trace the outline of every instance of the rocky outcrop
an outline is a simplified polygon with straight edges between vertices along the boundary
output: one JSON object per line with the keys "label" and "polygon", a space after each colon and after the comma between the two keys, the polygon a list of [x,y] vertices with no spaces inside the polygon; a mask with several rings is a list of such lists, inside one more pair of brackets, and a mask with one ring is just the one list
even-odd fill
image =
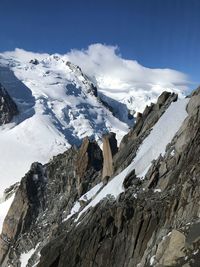
{"label": "rocky outcrop", "polygon": [[[76,167],[75,174],[77,177],[77,185],[79,196],[80,196],[87,192],[88,188],[95,184],[95,179],[92,181],[87,179],[87,177],[94,177],[98,172],[102,170],[103,162],[103,157],[102,152],[96,141],[90,141],[88,137],[85,137],[83,141],[78,153],[76,163]],[[88,186],[88,182],[91,182],[90,186]]]}
{"label": "rocky outcrop", "polygon": [[134,172],[129,175],[124,182],[126,191],[116,200],[109,198],[105,199],[101,202],[93,209],[79,219],[78,226],[72,225],[67,233],[52,240],[41,252],[41,259],[38,267],[55,266],[63,267],[66,266],[108,266],[113,267],[126,266],[130,267],[134,266],[141,267],[153,266],[157,267],[168,266],[199,266],[200,253],[199,249],[200,245],[199,230],[200,183],[198,177],[200,177],[199,159],[200,137],[199,125],[200,119],[199,113],[200,107],[200,100],[195,99],[191,98],[187,107],[189,114],[181,128],[168,147],[165,156],[160,158],[155,161],[143,181],[137,179]]}
{"label": "rocky outcrop", "polygon": [[155,257],[152,260],[152,262],[157,261],[161,264],[165,266],[172,266],[176,264],[177,260],[186,256],[185,251],[184,253],[185,244],[185,240],[186,238],[184,234],[179,231],[173,229],[158,245],[158,246]]}
{"label": "rocky outcrop", "polygon": [[[74,204],[81,194],[93,187],[97,181],[101,180],[101,172],[103,160],[101,150],[95,141],[91,141],[86,137],[80,149],[73,147],[64,153],[53,158],[51,162],[43,166],[39,163],[32,164],[31,169],[22,180],[16,193],[14,200],[6,217],[4,222],[0,240],[0,266],[4,267],[9,266],[19,266],[20,262],[20,255],[34,248],[37,244],[41,244],[36,248],[39,250],[59,231],[59,227],[69,214]],[[34,262],[39,258],[36,254]]]}
{"label": "rocky outcrop", "polygon": [[18,110],[16,105],[15,103],[7,92],[4,87],[0,84],[0,125],[8,123],[12,120],[14,116],[18,114]]}
{"label": "rocky outcrop", "polygon": [[119,152],[114,158],[114,172],[120,172],[126,167],[127,167],[135,156],[138,149],[140,145],[150,132],[152,128],[169,106],[171,103],[177,101],[178,96],[176,94],[164,91],[160,96],[156,104],[151,104],[150,106],[146,106],[145,110],[144,110],[143,114],[139,113],[135,124],[128,134],[124,136],[122,140],[119,148]]}
{"label": "rocky outcrop", "polygon": [[19,236],[23,235],[23,233],[28,232],[29,226],[34,224],[38,215],[40,211],[43,207],[44,201],[43,195],[45,184],[46,184],[44,175],[44,171],[42,165],[37,163],[34,163],[31,168],[28,174],[23,178],[19,187],[16,193],[15,198],[9,210],[4,222],[0,242],[0,262],[1,266],[7,266],[7,263],[3,263],[6,255],[8,252],[12,244],[17,240]]}
{"label": "rocky outcrop", "polygon": [[118,149],[117,145],[117,141],[115,137],[116,136],[114,133],[110,133],[103,136],[103,172],[102,176],[103,180],[112,176],[113,174],[113,156],[117,153]]}
{"label": "rocky outcrop", "polygon": [[[80,203],[80,196],[101,181],[103,168],[102,152],[96,143],[86,138],[79,149],[74,147],[62,154],[56,157],[49,163],[43,166],[38,163],[33,164],[31,170],[22,180],[13,203],[4,223],[2,238],[6,237],[8,242],[0,245],[4,259],[1,263],[3,267],[8,266],[16,267],[20,265],[20,254],[35,248],[27,266],[50,267],[85,267],[92,266],[103,267],[147,267],[151,266],[158,267],[198,267],[200,260],[200,160],[200,93],[198,90],[192,94],[187,107],[188,116],[171,142],[166,148],[166,154],[153,161],[143,181],[137,177],[134,170],[127,175],[123,182],[124,190],[117,199],[108,196],[79,216],[72,212],[78,207],[81,211],[90,200],[85,199]],[[147,107],[143,114],[139,115],[136,125],[122,141],[119,151],[110,142],[114,136],[109,135],[105,144],[108,152],[104,158],[109,157],[109,168],[114,163],[113,173],[110,178],[124,168],[134,156],[140,144],[149,133],[152,127],[164,112],[171,102],[176,100],[177,96],[169,93],[164,93],[158,100],[157,104]]]}
{"label": "rocky outcrop", "polygon": [[31,59],[29,63],[33,64],[34,65],[38,65],[39,63],[39,61],[35,58],[36,59]]}
{"label": "rocky outcrop", "polygon": [[68,61],[66,64],[70,69],[73,73],[74,72],[83,84],[83,88],[87,89],[86,90],[86,93],[91,94],[97,97],[98,93],[97,94],[97,89],[94,85],[82,71],[80,67]]}

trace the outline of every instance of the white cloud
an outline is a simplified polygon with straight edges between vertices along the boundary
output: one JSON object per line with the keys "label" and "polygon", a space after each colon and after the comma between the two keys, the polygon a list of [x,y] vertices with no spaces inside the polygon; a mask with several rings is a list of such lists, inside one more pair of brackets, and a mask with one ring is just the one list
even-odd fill
{"label": "white cloud", "polygon": [[129,60],[122,58],[118,51],[119,51],[117,46],[111,46],[100,44],[92,44],[85,50],[72,50],[63,57],[68,60],[81,67],[86,74],[95,80],[101,92],[108,96],[126,104],[130,109],[134,109],[137,111],[142,111],[147,104],[156,100],[157,98],[164,90],[173,91],[182,95],[188,88],[189,81],[187,75],[178,71],[170,69],[153,69],[145,67],[140,64],[135,60]]}
{"label": "white cloud", "polygon": [[74,63],[80,66],[83,70],[85,72],[91,76],[105,76],[115,80],[117,78],[123,82],[130,82],[136,85],[144,85],[145,88],[147,84],[156,84],[174,86],[178,87],[183,86],[183,90],[188,83],[188,77],[184,74],[180,72],[174,70],[168,69],[153,69],[147,68],[139,64],[137,61],[124,59],[118,54],[118,48],[115,46],[110,46],[99,44],[92,44],[85,50],[73,50],[65,55],[67,58]]}

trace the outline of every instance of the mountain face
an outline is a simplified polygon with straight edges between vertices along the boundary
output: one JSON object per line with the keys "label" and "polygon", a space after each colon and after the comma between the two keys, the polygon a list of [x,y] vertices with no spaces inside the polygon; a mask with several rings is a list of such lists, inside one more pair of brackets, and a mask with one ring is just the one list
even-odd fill
{"label": "mountain face", "polygon": [[81,70],[79,67],[55,55],[49,56],[42,59],[38,59],[20,56],[16,57],[4,54],[0,54],[0,82],[4,88],[0,92],[1,101],[0,108],[1,113],[0,118],[0,124],[5,123],[0,128],[0,146],[2,151],[4,151],[4,157],[0,159],[0,175],[2,182],[0,189],[0,198],[5,189],[13,183],[18,182],[21,178],[29,169],[31,164],[36,161],[43,163],[47,163],[53,156],[63,152],[72,145],[80,145],[82,139],[87,136],[91,137],[100,142],[102,134],[112,131],[116,133],[119,142],[125,133],[127,133],[130,124],[133,124],[133,119],[130,120],[124,112],[124,120],[120,121],[111,111],[113,107],[105,106],[103,102],[98,95],[97,89],[90,80]]}
{"label": "mountain face", "polygon": [[[36,161],[45,164],[54,156],[64,152],[67,149],[74,145],[80,145],[83,139],[87,136],[96,140],[100,146],[102,143],[102,135],[111,132],[115,132],[118,145],[123,137],[134,124],[136,117],[136,112],[142,112],[144,107],[149,103],[155,102],[159,94],[169,87],[174,89],[169,89],[170,92],[178,92],[179,96],[183,97],[175,78],[174,83],[167,86],[168,81],[162,89],[159,80],[157,85],[148,83],[148,88],[133,87],[130,82],[127,84],[120,80],[120,73],[116,71],[116,80],[112,74],[112,79],[100,72],[94,76],[95,73],[85,72],[78,66],[69,61],[70,58],[66,55],[53,54],[55,55],[42,54],[27,52],[19,49],[13,52],[0,53],[0,83],[4,90],[10,96],[9,100],[2,103],[0,107],[2,110],[0,120],[0,146],[4,156],[0,160],[0,177],[2,182],[0,186],[0,199],[3,199],[4,190],[20,180],[29,169],[32,163]],[[167,81],[168,71],[165,70],[164,80]],[[126,65],[129,63],[125,61],[122,65]],[[4,95],[2,101],[6,100]],[[98,67],[103,70],[102,66]],[[131,67],[129,71],[131,74]]]}
{"label": "mountain face", "polygon": [[80,146],[73,146],[65,152],[54,157],[49,163],[43,164],[35,162],[19,184],[7,190],[7,197],[12,196],[13,201],[4,221],[0,242],[0,263],[2,267],[17,266],[59,267],[74,266],[142,267],[152,266],[197,267],[200,261],[200,204],[200,185],[199,181],[200,171],[199,157],[200,153],[200,90],[196,89],[189,97],[179,100],[176,94],[165,92],[159,97],[157,103],[146,107],[143,113],[139,113],[134,125],[118,146],[114,133],[104,135],[102,140],[103,146],[103,152],[100,148],[97,141],[86,137]]}

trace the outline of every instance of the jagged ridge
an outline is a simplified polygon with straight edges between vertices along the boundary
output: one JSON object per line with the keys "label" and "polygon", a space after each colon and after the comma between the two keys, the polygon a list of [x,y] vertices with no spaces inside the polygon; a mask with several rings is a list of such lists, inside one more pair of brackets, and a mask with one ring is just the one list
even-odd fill
{"label": "jagged ridge", "polygon": [[[48,165],[34,164],[28,174],[23,178],[5,222],[2,236],[4,240],[1,244],[1,259],[5,258],[1,266],[6,266],[8,259],[10,266],[17,266],[20,260],[20,255],[34,248],[28,267],[38,262],[38,267],[91,266],[139,266],[184,266],[198,266],[200,257],[199,248],[199,216],[200,186],[198,178],[200,174],[199,161],[200,134],[199,125],[200,94],[198,89],[191,97],[187,106],[188,116],[171,142],[167,147],[164,155],[155,160],[146,175],[144,180],[139,179],[133,170],[124,178],[124,190],[117,199],[108,197],[82,215],[77,223],[75,219],[77,216],[76,212],[82,210],[90,200],[89,194],[83,198],[83,194],[87,192],[102,180],[103,156],[96,142],[86,139],[80,149],[72,148],[63,154],[55,157]],[[152,126],[156,123],[172,102],[176,100],[177,96],[165,93],[159,99],[156,105],[147,108],[139,117],[136,124],[129,134],[124,138],[119,150],[113,159],[114,169],[113,177],[123,169],[128,166],[137,153],[138,148],[148,135]],[[70,215],[74,202],[77,210]],[[99,184],[95,194],[102,188],[103,184]],[[40,258],[38,253],[42,249]],[[18,220],[22,222],[18,224]]]}

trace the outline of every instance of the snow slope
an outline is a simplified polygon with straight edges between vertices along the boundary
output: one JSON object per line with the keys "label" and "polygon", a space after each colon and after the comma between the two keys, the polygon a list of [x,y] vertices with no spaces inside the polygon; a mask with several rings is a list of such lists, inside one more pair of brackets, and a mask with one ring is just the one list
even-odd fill
{"label": "snow slope", "polygon": [[78,67],[64,60],[57,55],[40,55],[22,51],[17,53],[8,53],[0,54],[0,81],[17,104],[20,112],[11,123],[0,127],[0,145],[3,156],[0,159],[0,177],[1,181],[0,190],[0,196],[4,189],[20,179],[29,169],[32,162],[37,161],[45,163],[55,155],[62,152],[68,148],[73,144],[79,144],[81,139],[87,136],[93,136],[96,140],[100,140],[102,134],[109,131],[113,131],[117,133],[118,142],[128,130],[128,126],[117,119],[112,114],[95,96],[94,89],[90,80],[82,72]]}
{"label": "snow slope", "polygon": [[[150,167],[153,160],[158,158],[160,154],[164,155],[167,144],[170,143],[174,136],[181,126],[184,120],[187,116],[186,107],[189,100],[188,98],[172,102],[172,103],[166,111],[157,122],[152,129],[150,133],[145,139],[139,148],[136,156],[133,160],[132,163],[119,174],[112,179],[95,197],[92,193],[94,190],[92,189],[88,192],[86,194],[94,196],[93,200],[79,213],[78,218],[87,210],[91,207],[93,207],[108,195],[110,195],[116,198],[118,195],[124,191],[123,187],[123,183],[126,176],[134,169],[137,176],[142,179],[145,175]],[[72,208],[73,214],[79,211],[79,210]],[[76,205],[77,208],[77,202]]]}
{"label": "snow slope", "polygon": [[26,267],[28,263],[29,260],[34,253],[35,251],[35,249],[31,249],[29,252],[25,253],[22,254],[20,258],[21,263],[21,267]]}
{"label": "snow slope", "polygon": [[[26,267],[28,264],[29,259],[34,255],[32,254],[35,254],[40,244],[41,243],[37,244],[37,246],[29,251],[27,251],[27,252],[20,255],[20,257],[21,267]],[[40,252],[39,254],[39,256],[37,252],[37,257],[39,260],[40,256]],[[34,264],[35,267],[37,264]]]}

